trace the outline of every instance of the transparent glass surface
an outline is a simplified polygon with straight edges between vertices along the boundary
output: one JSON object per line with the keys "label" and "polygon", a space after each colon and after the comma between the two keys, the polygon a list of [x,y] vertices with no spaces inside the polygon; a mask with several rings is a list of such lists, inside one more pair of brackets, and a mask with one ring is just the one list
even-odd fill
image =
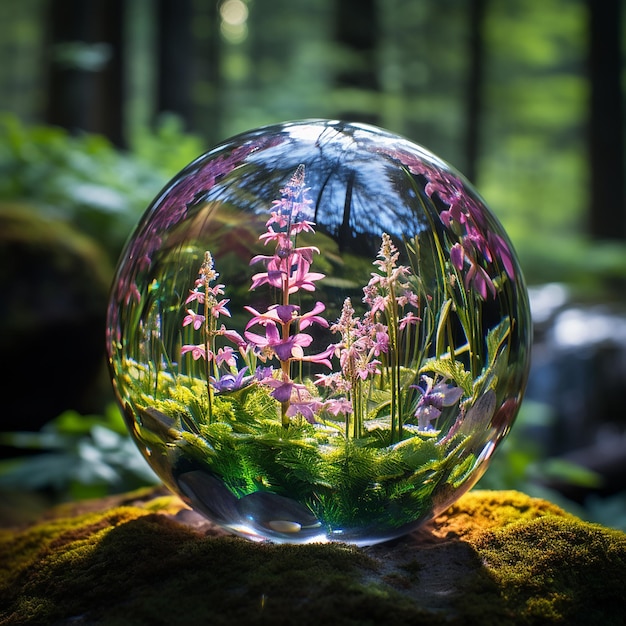
{"label": "transparent glass surface", "polygon": [[317,119],[260,128],[228,140],[191,163],[168,184],[144,214],[120,258],[108,309],[107,349],[113,385],[134,441],[158,476],[190,506],[230,532],[252,539],[291,543],[337,541],[367,545],[404,535],[443,510],[477,482],[516,416],[526,382],[529,362],[530,324],[527,293],[514,250],[503,228],[468,182],[450,166],[415,143],[370,126]]}

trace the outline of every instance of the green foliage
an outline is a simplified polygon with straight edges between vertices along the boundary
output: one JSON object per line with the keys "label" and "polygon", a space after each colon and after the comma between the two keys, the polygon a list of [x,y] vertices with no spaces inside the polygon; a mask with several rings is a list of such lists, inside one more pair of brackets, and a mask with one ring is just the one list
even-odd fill
{"label": "green foliage", "polygon": [[198,139],[185,136],[174,121],[167,120],[153,133],[137,133],[135,151],[124,152],[117,149],[104,137],[87,133],[75,136],[60,128],[42,125],[26,126],[15,116],[3,114],[0,120],[0,200],[28,202],[46,216],[72,222],[77,228],[100,242],[115,262],[123,244],[142,213],[165,183],[185,165],[201,152]]}
{"label": "green foliage", "polygon": [[165,114],[160,117],[154,130],[142,128],[136,130],[131,139],[131,151],[130,156],[149,168],[165,181],[175,174],[209,148],[202,140],[200,136],[185,133],[181,120],[173,114]]}
{"label": "green foliage", "polygon": [[407,430],[407,439],[393,446],[388,446],[388,423],[382,428],[376,426],[361,439],[347,439],[331,425],[313,425],[302,419],[294,421],[286,429],[281,423],[276,404],[265,387],[253,385],[240,390],[215,396],[212,421],[202,420],[198,430],[187,429],[186,408],[170,398],[155,403],[155,410],[144,408],[138,411],[142,416],[138,437],[149,444],[154,453],[165,445],[153,434],[166,429],[167,453],[187,457],[209,474],[217,477],[239,498],[258,492],[268,491],[289,497],[295,493],[320,518],[335,527],[388,520],[391,509],[397,526],[413,522],[420,513],[428,516],[432,507],[431,495],[434,489],[448,483],[452,486],[466,479],[476,465],[476,453],[464,451],[463,436],[458,435],[449,446],[437,444],[436,436]]}
{"label": "green foliage", "polygon": [[555,417],[548,406],[527,399],[522,405],[514,426],[507,437],[501,444],[491,460],[489,469],[478,483],[478,488],[491,489],[512,489],[540,497],[547,497],[569,511],[581,516],[588,516],[583,508],[564,498],[557,492],[541,484],[547,479],[558,479],[564,484],[593,488],[599,486],[600,477],[595,473],[576,464],[549,457],[546,452],[537,433],[546,430]]}
{"label": "green foliage", "polygon": [[23,491],[52,490],[57,499],[79,499],[117,493],[156,482],[156,478],[130,438],[119,409],[114,405],[110,405],[103,415],[81,415],[74,411],[66,411],[44,426],[40,432],[17,432],[0,434],[0,443],[19,449],[39,452],[26,456],[0,461],[0,489]]}

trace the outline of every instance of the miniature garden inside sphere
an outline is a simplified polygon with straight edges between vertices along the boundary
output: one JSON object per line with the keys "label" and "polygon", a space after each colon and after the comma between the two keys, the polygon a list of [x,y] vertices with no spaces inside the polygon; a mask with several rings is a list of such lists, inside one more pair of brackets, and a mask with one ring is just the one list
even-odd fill
{"label": "miniature garden inside sphere", "polygon": [[114,389],[135,442],[160,479],[189,505],[229,532],[251,539],[288,543],[339,541],[365,546],[404,535],[446,508],[477,482],[516,416],[529,372],[530,324],[527,293],[515,253],[502,227],[469,183],[450,166],[415,143],[373,126],[315,119],[265,127],[233,137],[195,160],[166,186],[140,220],[120,259],[109,303],[107,349]]}

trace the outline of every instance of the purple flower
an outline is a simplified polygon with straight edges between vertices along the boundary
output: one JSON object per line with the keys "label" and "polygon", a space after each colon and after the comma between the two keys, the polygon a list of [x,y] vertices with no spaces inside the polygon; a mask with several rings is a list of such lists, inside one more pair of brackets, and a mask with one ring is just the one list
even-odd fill
{"label": "purple flower", "polygon": [[313,252],[319,252],[318,248],[298,248],[287,251],[282,247],[278,247],[274,256],[257,255],[251,260],[250,265],[259,261],[266,261],[266,272],[255,274],[252,278],[251,291],[259,286],[266,284],[285,291],[289,294],[295,293],[299,290],[314,291],[315,287],[314,282],[325,277],[325,275],[317,272],[309,272]]}
{"label": "purple flower", "polygon": [[297,385],[293,384],[290,401],[290,405],[287,410],[286,415],[290,417],[294,417],[298,414],[302,415],[308,422],[312,424],[316,423],[315,416],[325,404],[318,399],[312,396],[304,385]]}
{"label": "purple flower", "polygon": [[292,417],[300,413],[311,425],[316,423],[315,414],[323,407],[323,403],[320,400],[312,399],[311,400],[300,402],[296,400],[292,400],[289,407],[286,412],[287,417]]}
{"label": "purple flower", "polygon": [[463,394],[462,388],[447,383],[445,380],[435,385],[432,378],[424,375],[422,378],[426,385],[411,385],[411,387],[416,389],[422,393],[416,408],[415,415],[418,419],[418,427],[422,430],[427,430],[431,428],[430,422],[436,419],[441,415],[443,407],[447,407],[452,406],[458,402]]}
{"label": "purple flower", "polygon": [[273,378],[263,380],[263,384],[273,388],[273,391],[269,394],[280,402],[284,403],[289,401],[291,397],[292,391],[296,383],[290,380],[280,380]]}
{"label": "purple flower", "polygon": [[263,382],[267,379],[271,379],[273,377],[273,373],[274,369],[272,367],[268,367],[258,366],[255,372],[254,377],[257,381]]}
{"label": "purple flower", "polygon": [[463,246],[459,243],[455,243],[450,250],[450,259],[452,264],[457,270],[462,271],[464,266],[465,252],[464,254]]}
{"label": "purple flower", "polygon": [[246,366],[236,374],[228,373],[223,374],[219,379],[213,377],[209,377],[214,388],[218,392],[228,392],[235,391],[247,385],[253,378],[253,376],[244,376],[248,368]]}
{"label": "purple flower", "polygon": [[280,361],[286,361],[291,358],[297,358],[301,359],[303,355],[302,347],[307,347],[313,340],[310,335],[303,333],[297,333],[284,339],[281,336],[276,325],[273,321],[268,320],[265,326],[266,332],[265,336],[247,331],[244,333],[249,342],[260,348],[270,348]]}

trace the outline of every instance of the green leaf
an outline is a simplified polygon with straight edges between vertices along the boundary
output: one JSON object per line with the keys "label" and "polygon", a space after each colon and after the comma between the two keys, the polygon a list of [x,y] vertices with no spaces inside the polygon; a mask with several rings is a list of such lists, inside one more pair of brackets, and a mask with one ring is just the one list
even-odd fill
{"label": "green leaf", "polygon": [[421,439],[417,437],[405,440],[395,445],[394,449],[401,457],[404,463],[409,467],[413,469],[419,469],[441,458],[441,451],[439,446],[437,446],[435,439]]}
{"label": "green leaf", "polygon": [[462,362],[454,360],[450,358],[428,360],[420,369],[420,373],[431,372],[439,374],[454,381],[458,386],[462,388],[467,396],[471,396],[473,384],[471,373],[465,370],[465,366]]}
{"label": "green leaf", "polygon": [[487,351],[489,368],[493,367],[499,352],[502,344],[510,334],[510,318],[506,317],[495,327],[488,332],[486,341],[487,345]]}
{"label": "green leaf", "polygon": [[583,466],[569,461],[565,459],[551,458],[541,464],[541,472],[543,476],[561,481],[570,485],[588,488],[597,488],[602,486],[602,477],[597,473]]}
{"label": "green leaf", "polygon": [[446,352],[448,347],[447,342],[446,324],[448,320],[448,316],[452,305],[452,300],[448,299],[443,304],[440,311],[436,334],[436,355],[440,355]]}

